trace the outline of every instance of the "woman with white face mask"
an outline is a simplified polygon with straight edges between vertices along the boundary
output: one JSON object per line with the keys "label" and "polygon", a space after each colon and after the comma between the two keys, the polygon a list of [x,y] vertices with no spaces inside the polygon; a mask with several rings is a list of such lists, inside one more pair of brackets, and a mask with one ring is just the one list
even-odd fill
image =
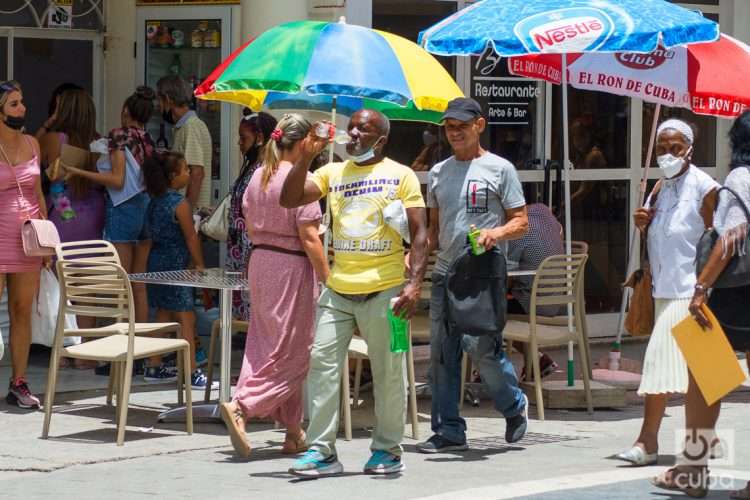
{"label": "woman with white face mask", "polygon": [[711,226],[719,184],[691,163],[693,150],[694,134],[690,126],[681,120],[669,119],[658,127],[655,152],[658,166],[663,178],[658,182],[644,206],[634,212],[634,222],[647,242],[648,255],[653,281],[653,296],[655,300],[655,324],[645,353],[641,383],[637,393],[645,397],[644,418],[640,434],[632,448],[619,454],[618,458],[639,466],[656,464],[658,454],[658,433],[670,394],[686,394],[688,386],[688,372],[685,360],[671,333],[672,327],[689,315],[688,309],[696,282],[695,266],[696,246],[705,228]]}

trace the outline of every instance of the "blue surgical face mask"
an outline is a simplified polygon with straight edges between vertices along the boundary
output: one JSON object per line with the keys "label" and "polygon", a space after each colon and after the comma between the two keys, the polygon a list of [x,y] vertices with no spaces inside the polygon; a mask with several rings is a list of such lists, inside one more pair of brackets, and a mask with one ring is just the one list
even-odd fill
{"label": "blue surgical face mask", "polygon": [[350,159],[355,163],[360,164],[368,161],[375,157],[375,149],[377,145],[380,141],[379,137],[378,140],[366,151],[359,155],[349,155]]}

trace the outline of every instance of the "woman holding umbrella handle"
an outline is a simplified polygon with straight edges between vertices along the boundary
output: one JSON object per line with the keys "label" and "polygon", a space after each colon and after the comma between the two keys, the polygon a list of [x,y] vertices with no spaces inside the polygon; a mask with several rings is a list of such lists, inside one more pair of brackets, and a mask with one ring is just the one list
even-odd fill
{"label": "woman holding umbrella handle", "polygon": [[691,164],[694,134],[690,126],[681,120],[670,119],[662,123],[657,130],[656,153],[659,170],[663,176],[657,194],[652,192],[644,208],[638,208],[634,215],[635,224],[646,239],[653,280],[653,295],[655,302],[655,324],[645,353],[642,378],[637,394],[645,396],[644,419],[640,433],[632,448],[615,456],[636,466],[653,465],[658,461],[658,433],[670,394],[685,394],[688,389],[688,371],[685,360],[671,333],[672,327],[688,315],[688,308],[696,282],[695,268],[696,248],[705,226],[711,226],[710,218],[715,206],[717,183],[709,176]]}

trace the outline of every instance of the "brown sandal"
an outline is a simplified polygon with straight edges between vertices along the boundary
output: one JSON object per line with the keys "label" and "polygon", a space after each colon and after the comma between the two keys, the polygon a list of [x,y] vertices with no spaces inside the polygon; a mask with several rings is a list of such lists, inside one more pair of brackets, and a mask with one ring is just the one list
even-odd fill
{"label": "brown sandal", "polygon": [[228,429],[231,442],[236,452],[240,457],[245,458],[249,457],[251,450],[250,444],[248,443],[244,427],[245,419],[244,414],[235,401],[230,403],[221,403],[220,407],[222,419]]}
{"label": "brown sandal", "polygon": [[287,455],[295,455],[305,451],[308,449],[308,445],[306,443],[306,435],[304,431],[296,438],[290,438],[287,436],[284,441],[281,453]]}
{"label": "brown sandal", "polygon": [[673,491],[679,491],[692,498],[702,498],[708,495],[709,476],[707,468],[698,466],[683,466],[674,467],[669,469],[662,474],[652,479],[651,483],[655,486],[662,489]]}

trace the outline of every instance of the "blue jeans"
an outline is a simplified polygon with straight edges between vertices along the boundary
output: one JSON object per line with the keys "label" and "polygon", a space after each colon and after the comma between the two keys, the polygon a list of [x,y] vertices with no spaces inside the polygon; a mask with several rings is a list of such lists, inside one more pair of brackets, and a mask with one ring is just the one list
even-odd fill
{"label": "blue jeans", "polygon": [[117,206],[113,206],[112,202],[109,196],[106,197],[106,205],[104,235],[104,239],[113,243],[134,243],[148,238],[144,231],[145,221],[150,201],[149,195],[145,192],[141,192]]}
{"label": "blue jeans", "polygon": [[431,323],[431,359],[432,431],[453,442],[465,442],[466,422],[459,414],[459,406],[461,375],[461,364],[463,351],[467,352],[478,369],[483,383],[493,398],[496,409],[507,419],[523,412],[525,404],[522,391],[520,390],[513,365],[507,358],[502,347],[502,332],[497,332],[497,335],[476,337],[449,331],[445,316],[446,296],[446,276],[435,273],[432,278],[430,313]]}

